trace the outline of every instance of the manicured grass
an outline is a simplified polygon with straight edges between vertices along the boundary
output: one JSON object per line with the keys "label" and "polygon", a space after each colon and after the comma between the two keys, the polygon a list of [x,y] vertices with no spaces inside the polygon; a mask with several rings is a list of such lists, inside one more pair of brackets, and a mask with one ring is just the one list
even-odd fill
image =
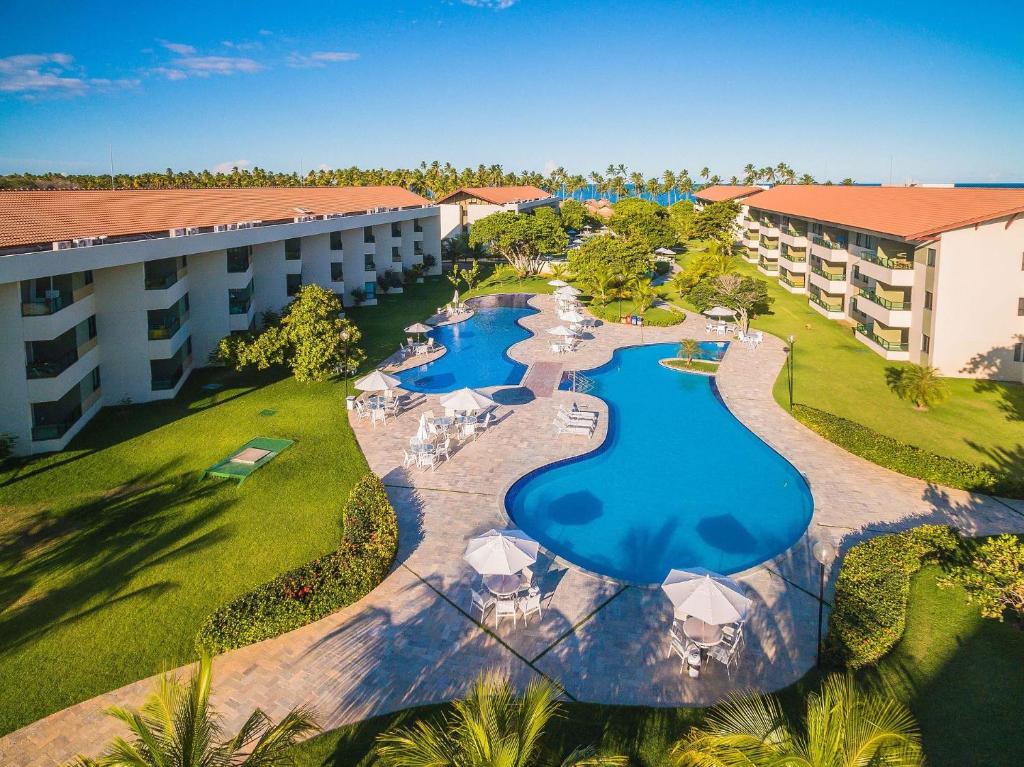
{"label": "manicured grass", "polygon": [[667,361],[668,366],[676,369],[685,370],[696,371],[713,374],[717,372],[719,367],[719,363],[702,360],[692,360],[688,362],[684,359],[675,359]]}
{"label": "manicured grass", "polygon": [[[927,567],[914,578],[905,638],[875,671],[863,674],[863,681],[885,683],[912,707],[921,727],[928,763],[934,767],[961,767],[974,764],[989,767],[1015,767],[1024,751],[1024,730],[1019,726],[1024,717],[1024,631],[980,617],[976,607],[970,606],[959,589],[942,590],[937,587],[938,568]],[[552,726],[544,741],[546,762],[556,764],[578,744],[595,743],[605,752],[628,755],[633,766],[665,765],[668,747],[703,717],[703,709],[673,709],[566,704],[565,717]],[[304,744],[296,752],[299,767],[367,767],[373,762],[370,755],[375,735],[395,726],[439,714],[444,706],[431,706],[376,718],[329,732]],[[812,673],[779,695],[789,716],[797,716],[803,711],[805,695],[817,686],[817,675]]]}
{"label": "manicured grass", "polygon": [[[0,472],[0,690],[0,732],[6,732],[79,701],[196,658],[193,641],[198,628],[215,608],[253,587],[336,547],[339,535],[340,511],[354,482],[368,470],[346,419],[342,382],[302,385],[280,372],[241,375],[223,371],[197,371],[175,400],[126,408],[106,408],[63,452],[30,459]],[[349,312],[364,332],[363,343],[373,361],[395,350],[404,326],[429,316],[450,289],[436,278],[402,296],[382,297],[381,305]],[[295,444],[238,486],[232,481],[202,479],[202,471],[256,435],[294,439]],[[200,387],[211,380],[224,385],[217,393],[204,392]]]}

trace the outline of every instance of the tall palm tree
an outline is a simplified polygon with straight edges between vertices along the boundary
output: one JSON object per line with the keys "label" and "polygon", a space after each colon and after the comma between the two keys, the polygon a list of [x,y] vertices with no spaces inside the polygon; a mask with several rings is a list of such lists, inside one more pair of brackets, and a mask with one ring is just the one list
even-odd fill
{"label": "tall palm tree", "polygon": [[758,179],[757,170],[753,164],[749,163],[743,167],[744,177],[744,181],[746,185],[751,185]]}
{"label": "tall palm tree", "polygon": [[618,284],[618,279],[614,272],[608,267],[601,267],[592,274],[587,282],[587,287],[593,296],[601,305],[606,305],[614,294]]}
{"label": "tall palm tree", "polygon": [[275,725],[261,709],[256,709],[234,737],[224,739],[218,716],[209,703],[212,675],[210,658],[203,656],[189,683],[181,683],[167,675],[162,677],[158,688],[139,711],[116,707],[110,709],[109,714],[125,723],[131,732],[131,740],[117,737],[98,760],[80,757],[76,763],[80,767],[278,767],[289,763],[289,752],[295,744],[319,730],[311,711],[304,708],[294,709]]}
{"label": "tall palm tree", "polygon": [[[554,686],[548,681],[532,682],[521,699],[516,697],[507,679],[492,675],[477,678],[466,698],[454,702],[452,712],[441,719],[429,722],[421,721],[411,726],[389,731],[378,737],[376,749],[377,763],[385,767],[527,767],[538,763],[541,739],[547,724],[561,712]],[[580,747],[561,763],[562,767],[594,767],[626,764],[622,757],[599,757],[592,748]]]}
{"label": "tall palm tree", "polygon": [[910,364],[896,375],[893,387],[898,395],[902,398],[910,401],[918,411],[927,411],[931,405],[939,404],[947,399],[949,395],[949,391],[937,368],[925,365]]}
{"label": "tall palm tree", "polygon": [[637,277],[633,282],[630,289],[630,295],[632,299],[636,313],[642,315],[653,305],[657,295],[651,284],[650,280],[642,277]]}
{"label": "tall palm tree", "polygon": [[735,698],[712,709],[704,725],[692,729],[687,737],[674,745],[671,756],[675,767],[769,767],[860,767],[868,765],[891,767],[923,767],[924,759],[917,723],[909,709],[899,701],[881,695],[859,691],[851,676],[833,675],[824,680],[821,691],[808,696],[805,720],[799,728],[786,719],[777,700],[770,696]]}

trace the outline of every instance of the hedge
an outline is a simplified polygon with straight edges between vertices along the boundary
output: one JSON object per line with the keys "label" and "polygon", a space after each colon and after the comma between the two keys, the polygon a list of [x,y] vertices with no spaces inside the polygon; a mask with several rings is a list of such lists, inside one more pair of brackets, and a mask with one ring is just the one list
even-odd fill
{"label": "hedge", "polygon": [[[687,316],[682,312],[678,312],[659,307],[654,307],[644,312],[644,326],[651,327],[666,327],[681,324]],[[593,302],[586,307],[593,314],[606,322],[615,324],[621,321],[618,309],[612,305],[601,305]]]}
{"label": "hedge", "polygon": [[825,645],[825,656],[831,664],[856,669],[876,662],[888,653],[903,636],[912,575],[926,562],[949,557],[959,546],[959,536],[952,528],[936,525],[926,525],[903,532],[877,537],[852,547],[845,556],[836,582],[834,604]]}
{"label": "hedge", "polygon": [[867,460],[905,475],[951,487],[988,493],[999,492],[1009,495],[1017,495],[1024,491],[1024,487],[1013,488],[1019,481],[1001,480],[989,470],[959,459],[941,456],[881,434],[855,422],[809,406],[796,404],[792,412],[798,421],[835,444]]}
{"label": "hedge", "polygon": [[397,552],[398,528],[394,510],[389,502],[382,482],[377,476],[368,473],[352,489],[343,513],[343,535],[338,549],[284,574],[242,595],[215,611],[200,629],[195,644],[200,651],[217,653],[272,638],[317,620],[362,598],[381,582],[390,569]]}

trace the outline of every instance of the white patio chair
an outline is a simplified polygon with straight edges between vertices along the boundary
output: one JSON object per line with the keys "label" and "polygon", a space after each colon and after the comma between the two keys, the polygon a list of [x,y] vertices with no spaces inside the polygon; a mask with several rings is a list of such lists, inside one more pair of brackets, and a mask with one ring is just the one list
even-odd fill
{"label": "white patio chair", "polygon": [[425,451],[418,454],[418,466],[424,470],[428,468],[432,470],[436,467],[437,461],[437,453],[433,451]]}
{"label": "white patio chair", "polygon": [[461,444],[466,442],[473,438],[476,433],[477,428],[477,424],[473,423],[466,423],[462,424],[458,433],[458,440]]}
{"label": "white patio chair", "polygon": [[519,599],[518,602],[519,609],[523,616],[525,622],[528,626],[528,616],[535,613],[542,617],[541,598],[539,593],[534,593]]}
{"label": "white patio chair", "polygon": [[371,409],[371,424],[375,427],[378,421],[386,425],[387,411],[382,407],[379,407]]}
{"label": "white patio chair", "polygon": [[551,352],[555,354],[559,354],[563,353],[564,349],[562,344],[556,343],[551,343],[550,348]]}
{"label": "white patio chair", "polygon": [[403,468],[407,468],[411,466],[417,462],[417,458],[416,454],[411,454],[406,450],[403,449]]}
{"label": "white patio chair", "polygon": [[358,418],[371,418],[371,413],[364,401],[356,398],[355,403]]}
{"label": "white patio chair", "polygon": [[520,582],[521,588],[527,588],[531,586],[533,582],[533,572],[531,568],[525,567],[520,572],[521,577]]}
{"label": "white patio chair", "polygon": [[476,610],[480,610],[480,621],[483,622],[487,611],[495,605],[496,601],[494,597],[489,594],[484,595],[471,588],[471,611]]}
{"label": "white patio chair", "polygon": [[427,423],[431,422],[435,417],[434,413],[432,409],[428,409],[422,413],[422,417],[424,418]]}
{"label": "white patio chair", "polygon": [[450,460],[451,439],[447,436],[443,442],[436,449],[436,453],[438,461],[443,457],[446,461]]}
{"label": "white patio chair", "polygon": [[725,666],[727,670],[727,674],[731,679],[731,669],[733,665],[738,665],[738,660],[735,646],[731,648],[720,644],[712,647],[708,649],[708,656]]}
{"label": "white patio chair", "polygon": [[477,424],[479,427],[479,431],[485,431],[491,427],[494,422],[494,416],[492,412],[487,412],[485,416],[483,421]]}
{"label": "white patio chair", "polygon": [[514,598],[500,598],[495,600],[494,618],[495,616],[495,628],[498,627],[499,620],[503,617],[511,617],[515,628],[517,625],[517,606]]}

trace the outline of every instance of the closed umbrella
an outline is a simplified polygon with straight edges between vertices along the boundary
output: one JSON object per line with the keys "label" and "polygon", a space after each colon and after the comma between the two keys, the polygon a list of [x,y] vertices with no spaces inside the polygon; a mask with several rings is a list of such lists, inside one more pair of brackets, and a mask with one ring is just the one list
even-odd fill
{"label": "closed umbrella", "polygon": [[562,287],[557,288],[555,292],[555,296],[566,297],[573,297],[581,295],[581,291],[571,286],[566,285]]}
{"label": "closed umbrella", "polygon": [[559,279],[555,279],[548,282],[547,284],[556,288],[567,287],[569,283]]}
{"label": "closed umbrella", "polygon": [[419,421],[419,426],[415,438],[422,443],[430,441],[430,432],[426,422],[426,416],[421,414]]}
{"label": "closed umbrella", "polygon": [[736,315],[736,311],[735,310],[720,306],[716,306],[702,313],[705,314],[703,315],[714,318],[719,318],[732,317]]}
{"label": "closed umbrella", "polygon": [[474,411],[497,405],[494,401],[485,395],[470,388],[463,388],[442,397],[439,402],[446,410],[459,411]]}
{"label": "closed umbrella", "polygon": [[513,575],[534,564],[538,556],[539,544],[520,530],[514,529],[499,531],[492,529],[486,533],[469,541],[463,558],[481,575]]}
{"label": "closed umbrella", "polygon": [[392,376],[386,374],[379,370],[375,370],[366,376],[355,382],[354,387],[362,391],[377,392],[397,388],[401,384],[400,380]]}
{"label": "closed umbrella", "polygon": [[702,568],[696,568],[691,571],[671,570],[662,586],[675,609],[677,619],[692,616],[708,624],[718,625],[736,622],[745,618],[752,601],[742,594],[738,585],[730,579]]}
{"label": "closed umbrella", "polygon": [[459,292],[456,288],[453,298],[452,303],[455,307],[459,305]]}

